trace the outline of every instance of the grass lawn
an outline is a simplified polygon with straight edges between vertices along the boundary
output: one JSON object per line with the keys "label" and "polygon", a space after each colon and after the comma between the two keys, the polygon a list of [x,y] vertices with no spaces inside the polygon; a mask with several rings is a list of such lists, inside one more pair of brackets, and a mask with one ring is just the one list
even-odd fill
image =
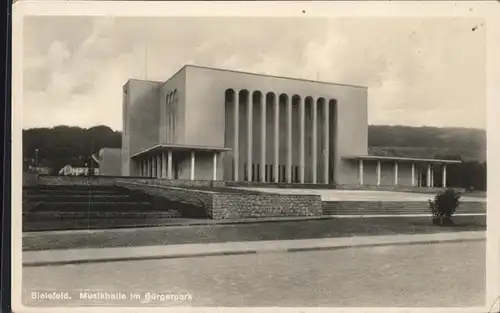
{"label": "grass lawn", "polygon": [[125,231],[118,231],[110,230],[102,232],[85,234],[64,234],[50,235],[28,234],[23,239],[23,250],[67,249],[159,245],[166,245],[241,241],[306,239],[317,238],[330,238],[356,236],[403,234],[419,234],[464,231],[486,231],[486,216],[457,216],[453,218],[456,225],[445,227],[432,225],[430,217],[391,217],[369,218],[336,218],[317,220],[269,222],[261,223],[169,227],[157,227],[132,229]]}

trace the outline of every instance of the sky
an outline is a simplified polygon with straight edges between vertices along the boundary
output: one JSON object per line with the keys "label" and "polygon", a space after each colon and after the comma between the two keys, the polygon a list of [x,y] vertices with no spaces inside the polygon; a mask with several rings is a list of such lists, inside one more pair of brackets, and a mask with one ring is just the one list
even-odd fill
{"label": "sky", "polygon": [[88,127],[105,124],[116,130],[122,129],[122,87],[129,78],[165,81],[185,64],[189,64],[347,84],[368,86],[368,108],[369,124],[390,125],[486,128],[486,60],[485,31],[481,19],[467,18],[286,18],[182,17],[143,18],[139,17],[73,17],[29,16],[24,21],[23,96],[23,128],[65,125]]}

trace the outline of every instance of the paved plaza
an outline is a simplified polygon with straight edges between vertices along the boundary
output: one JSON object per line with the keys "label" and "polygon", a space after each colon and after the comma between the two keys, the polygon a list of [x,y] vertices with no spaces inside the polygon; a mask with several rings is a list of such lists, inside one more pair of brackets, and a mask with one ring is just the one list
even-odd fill
{"label": "paved plaza", "polygon": [[[24,267],[23,272],[23,287],[26,294],[34,290],[60,290],[67,291],[84,288],[109,291],[134,292],[156,292],[186,294],[191,296],[190,301],[142,301],[141,305],[212,306],[413,306],[482,306],[485,295],[485,241],[354,248],[340,250],[222,256],[118,262],[38,267]],[[88,305],[93,302],[73,300],[59,305]],[[112,302],[106,304],[129,306],[129,302],[120,301]]]}
{"label": "paved plaza", "polygon": [[[394,201],[427,201],[434,198],[435,194],[416,193],[406,192],[382,191],[360,190],[347,190],[325,189],[304,189],[282,188],[269,188],[247,187],[238,187],[238,189],[251,190],[262,192],[266,192],[282,194],[297,194],[320,195],[323,201],[385,201],[389,202]],[[486,202],[486,197],[481,197],[463,196],[460,200],[464,202]]]}

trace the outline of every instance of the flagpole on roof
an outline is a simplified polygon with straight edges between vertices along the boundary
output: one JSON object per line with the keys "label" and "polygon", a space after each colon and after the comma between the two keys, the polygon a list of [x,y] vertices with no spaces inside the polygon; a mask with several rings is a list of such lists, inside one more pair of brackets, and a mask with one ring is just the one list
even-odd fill
{"label": "flagpole on roof", "polygon": [[147,61],[148,57],[148,50],[147,43],[145,43],[145,50],[144,59],[145,57],[144,64],[144,79],[147,80],[147,75],[148,65]]}

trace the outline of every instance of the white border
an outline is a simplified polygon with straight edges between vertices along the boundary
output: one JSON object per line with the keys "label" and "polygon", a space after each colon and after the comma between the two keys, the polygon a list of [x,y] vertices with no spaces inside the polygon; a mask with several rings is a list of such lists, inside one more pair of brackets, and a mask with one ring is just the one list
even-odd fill
{"label": "white border", "polygon": [[17,312],[96,312],[197,312],[204,311],[259,312],[425,312],[487,312],[491,305],[500,293],[500,238],[497,230],[500,214],[494,206],[500,203],[500,193],[490,192],[487,200],[488,206],[488,222],[487,241],[487,297],[485,307],[473,308],[352,308],[345,309],[337,308],[205,308],[201,307],[185,308],[93,308],[89,307],[79,308],[62,307],[58,308],[29,308],[21,305],[21,289],[22,276],[21,257],[22,253],[21,218],[20,209],[22,201],[22,153],[23,55],[23,17],[32,15],[67,16],[97,15],[126,16],[254,16],[283,17],[287,16],[308,17],[316,16],[331,17],[483,17],[486,21],[485,25],[487,32],[487,72],[488,152],[488,189],[494,191],[496,186],[500,186],[498,164],[493,161],[500,160],[499,145],[495,139],[500,133],[500,59],[500,24],[499,3],[494,1],[485,2],[479,1],[442,1],[412,2],[408,1],[392,2],[387,1],[331,2],[300,1],[288,2],[267,1],[263,2],[179,2],[109,1],[36,1],[23,0],[14,4],[13,13],[13,32],[12,141],[12,199],[13,203],[12,226],[12,298],[13,310]]}

